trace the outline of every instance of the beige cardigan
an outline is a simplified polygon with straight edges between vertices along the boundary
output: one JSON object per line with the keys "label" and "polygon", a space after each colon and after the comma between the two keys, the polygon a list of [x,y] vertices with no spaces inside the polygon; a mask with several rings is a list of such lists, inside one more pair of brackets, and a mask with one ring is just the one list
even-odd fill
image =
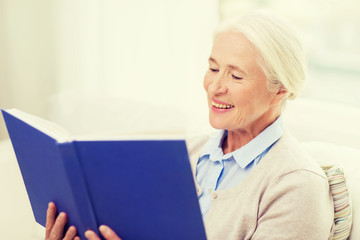
{"label": "beige cardigan", "polygon": [[[285,239],[298,240],[302,239],[313,240],[332,239],[334,219],[334,211],[332,198],[330,194],[328,182],[322,170],[315,161],[302,151],[297,141],[290,134],[286,132],[245,179],[237,186],[230,189],[213,192],[211,207],[205,218],[205,227],[208,240],[233,240],[256,239],[275,240]],[[210,136],[202,136],[187,141],[190,158],[195,177],[196,166],[202,146],[203,146]],[[203,191],[197,183],[198,196]]]}

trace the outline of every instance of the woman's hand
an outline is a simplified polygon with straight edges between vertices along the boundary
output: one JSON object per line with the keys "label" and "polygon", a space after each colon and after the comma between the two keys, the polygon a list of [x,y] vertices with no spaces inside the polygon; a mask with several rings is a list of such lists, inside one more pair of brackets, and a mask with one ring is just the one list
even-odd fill
{"label": "woman's hand", "polygon": [[[103,225],[102,224],[99,228],[99,230],[102,236],[107,240],[122,240],[121,238],[117,236],[117,235],[112,229],[107,226]],[[94,232],[90,230],[89,230],[85,232],[85,237],[89,240],[101,240],[99,236]]]}
{"label": "woman's hand", "polygon": [[63,212],[62,211],[56,219],[56,214],[57,210],[55,204],[51,201],[48,206],[46,222],[46,231],[45,240],[80,240],[80,237],[76,236],[77,235],[77,231],[75,227],[71,226],[66,233],[64,237],[63,236],[65,226],[68,220],[66,213]]}
{"label": "woman's hand", "polygon": [[[45,240],[81,240],[79,236],[77,236],[77,231],[74,226],[70,226],[63,239],[64,229],[66,224],[68,220],[66,213],[61,212],[56,219],[56,214],[57,210],[55,204],[51,201],[48,206],[46,224],[46,231]],[[100,234],[107,240],[122,240],[114,231],[107,226],[103,225],[99,227]],[[85,232],[86,239],[90,240],[101,240],[99,236],[94,232],[90,230]]]}

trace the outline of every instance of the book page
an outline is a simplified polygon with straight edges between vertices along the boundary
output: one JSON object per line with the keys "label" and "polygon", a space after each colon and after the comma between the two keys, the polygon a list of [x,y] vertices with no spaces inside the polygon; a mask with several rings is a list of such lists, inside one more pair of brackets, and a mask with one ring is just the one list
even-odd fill
{"label": "book page", "polygon": [[165,132],[167,133],[161,132],[119,132],[115,131],[111,132],[106,131],[108,132],[102,132],[87,134],[82,135],[74,137],[74,140],[85,141],[106,141],[129,140],[181,140],[185,139],[185,134],[182,132]]}
{"label": "book page", "polygon": [[181,131],[166,132],[150,131],[115,131],[104,131],[86,134],[72,136],[69,132],[60,126],[52,122],[36,116],[29,114],[17,109],[11,109],[5,111],[23,121],[44,133],[60,142],[67,142],[75,140],[82,141],[106,141],[129,140],[181,140],[185,139],[185,134]]}
{"label": "book page", "polygon": [[45,134],[55,139],[59,142],[64,142],[71,141],[72,139],[70,135],[65,129],[58,125],[54,123],[44,119],[24,112],[20,110],[13,108],[15,109],[4,110],[8,113],[12,115],[22,121],[39,130]]}

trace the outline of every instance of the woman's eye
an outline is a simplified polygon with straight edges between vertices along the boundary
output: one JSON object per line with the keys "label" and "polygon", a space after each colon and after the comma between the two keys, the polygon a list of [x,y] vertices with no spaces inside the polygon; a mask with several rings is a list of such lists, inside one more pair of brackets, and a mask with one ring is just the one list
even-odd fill
{"label": "woman's eye", "polygon": [[233,74],[232,77],[233,79],[240,80],[243,78],[241,77],[239,77]]}
{"label": "woman's eye", "polygon": [[212,72],[218,72],[219,70],[215,68],[210,68],[208,69]]}

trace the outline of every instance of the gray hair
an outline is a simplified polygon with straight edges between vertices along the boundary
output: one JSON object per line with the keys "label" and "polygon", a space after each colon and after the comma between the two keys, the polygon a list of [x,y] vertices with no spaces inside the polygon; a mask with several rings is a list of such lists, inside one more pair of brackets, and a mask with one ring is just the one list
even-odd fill
{"label": "gray hair", "polygon": [[280,86],[288,90],[288,99],[293,99],[297,96],[305,81],[306,77],[306,69],[305,58],[302,44],[299,37],[290,24],[285,20],[266,11],[255,11],[243,16],[235,21],[227,22],[219,26],[215,33],[215,37],[222,32],[238,32],[244,35],[252,44],[259,55],[258,62],[268,80],[269,85],[269,89],[278,89]]}

